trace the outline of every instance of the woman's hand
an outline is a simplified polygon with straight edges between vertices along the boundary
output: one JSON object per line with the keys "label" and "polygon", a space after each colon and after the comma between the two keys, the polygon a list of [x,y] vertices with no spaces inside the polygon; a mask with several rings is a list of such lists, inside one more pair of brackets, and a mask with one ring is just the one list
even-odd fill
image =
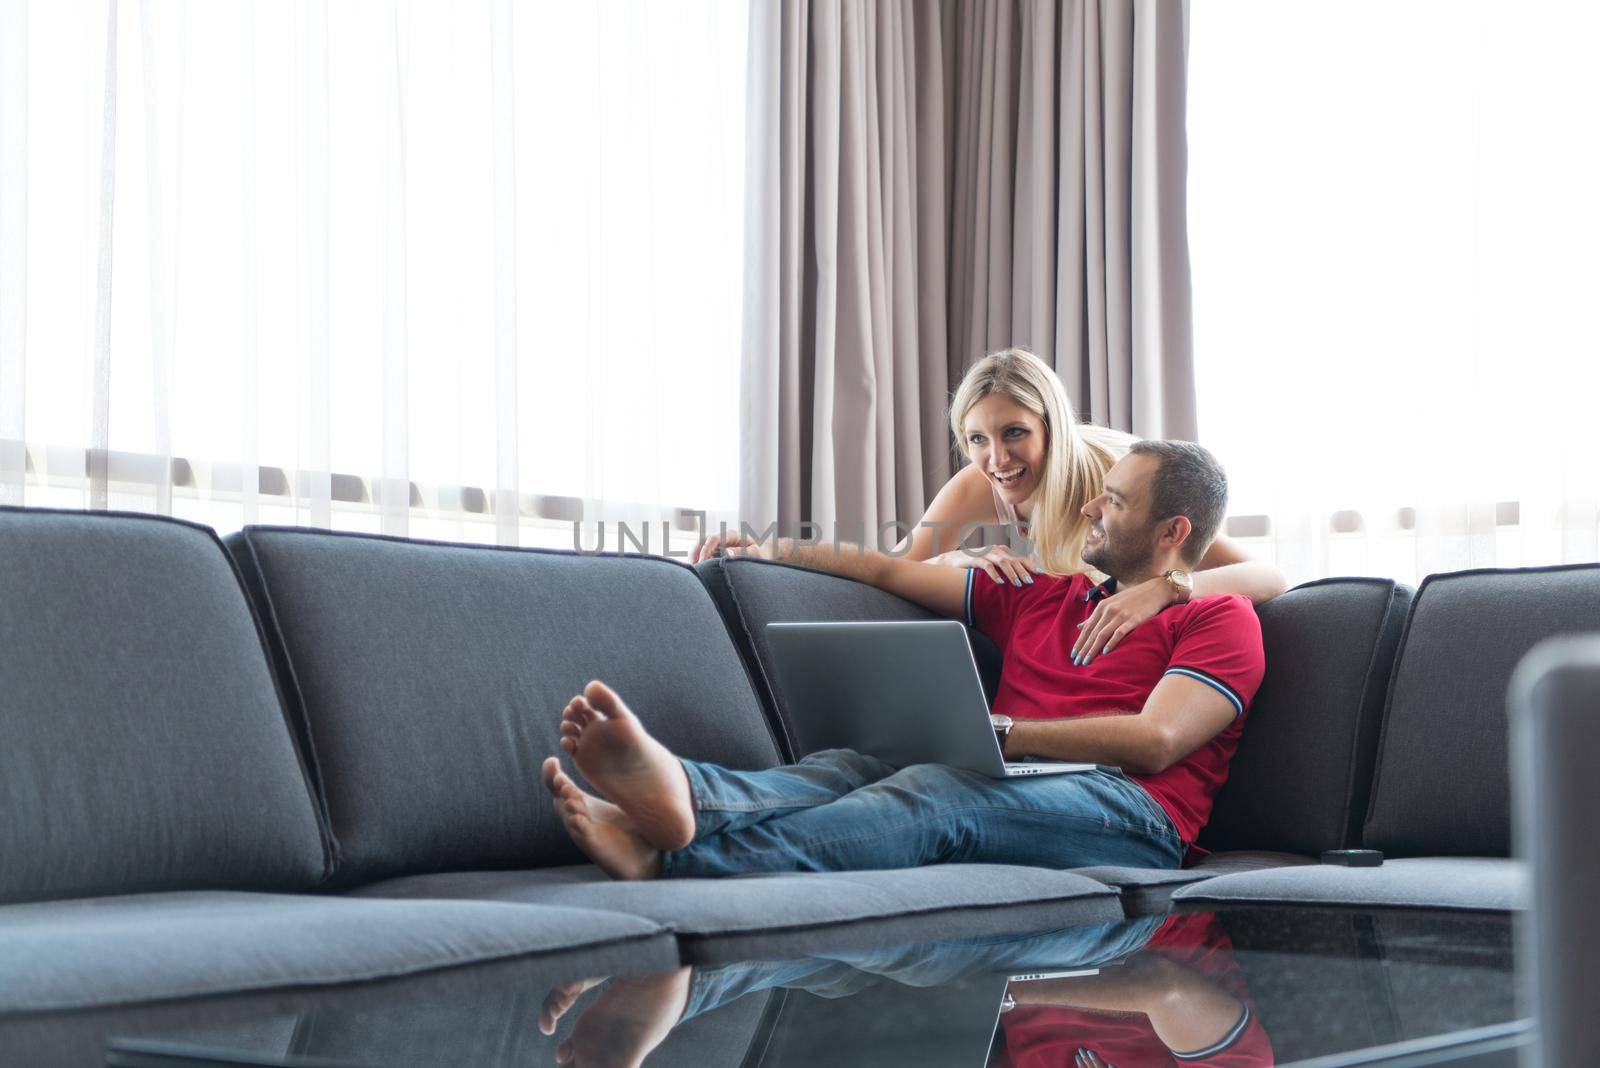
{"label": "woman's hand", "polygon": [[1123,590],[1101,600],[1085,622],[1080,625],[1080,633],[1072,652],[1073,664],[1087,664],[1097,656],[1111,651],[1132,630],[1178,600],[1179,591],[1163,578],[1155,578]]}
{"label": "woman's hand", "polygon": [[997,584],[1008,581],[1017,586],[1033,583],[1032,572],[1034,568],[1030,561],[1012,553],[1007,545],[989,546],[980,554],[958,549],[930,558],[927,563],[960,568],[978,568],[984,570]]}

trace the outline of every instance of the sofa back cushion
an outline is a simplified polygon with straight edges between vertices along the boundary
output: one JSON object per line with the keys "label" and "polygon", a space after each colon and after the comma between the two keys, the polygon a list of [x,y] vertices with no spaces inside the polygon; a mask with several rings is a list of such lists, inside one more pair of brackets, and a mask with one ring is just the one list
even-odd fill
{"label": "sofa back cushion", "polygon": [[[761,560],[714,558],[695,567],[710,592],[752,673],[787,759],[797,759],[796,737],[783,696],[777,685],[765,626],[772,622],[922,621],[942,618],[927,609],[869,585],[803,567]],[[997,647],[980,632],[968,630],[986,694],[992,703],[1002,661]]]}
{"label": "sofa back cushion", "polygon": [[1266,664],[1265,676],[1250,709],[1246,727],[1201,842],[1212,850],[1271,850],[1311,854],[1352,845],[1358,837],[1368,801],[1384,698],[1412,591],[1387,579],[1335,578],[1302,585],[1259,607]]}
{"label": "sofa back cushion", "polygon": [[209,528],[153,516],[0,508],[0,900],[13,901],[188,888],[287,890],[313,888],[327,873],[327,856],[315,806],[284,717],[259,628],[227,554]]}
{"label": "sofa back cushion", "polygon": [[615,687],[655,735],[678,754],[743,768],[771,766],[779,753],[742,665],[707,594],[687,567],[659,558],[469,546],[289,528],[253,527],[227,539],[271,624],[292,708],[300,718],[333,832],[338,885],[437,870],[532,867],[581,859],[561,827],[538,776],[543,758],[559,754],[559,715],[570,697],[596,677]]}
{"label": "sofa back cushion", "polygon": [[1430,576],[1422,585],[1403,638],[1386,709],[1375,783],[1365,830],[1365,845],[1392,855],[1453,855],[1510,856],[1510,821],[1507,693],[1514,667],[1533,646],[1552,636],[1600,630],[1600,565],[1586,564],[1526,569],[1474,570]]}

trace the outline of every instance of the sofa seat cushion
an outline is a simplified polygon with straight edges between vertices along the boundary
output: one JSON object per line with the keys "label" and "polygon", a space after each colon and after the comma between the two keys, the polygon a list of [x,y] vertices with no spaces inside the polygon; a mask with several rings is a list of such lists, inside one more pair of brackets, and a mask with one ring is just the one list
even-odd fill
{"label": "sofa seat cushion", "polygon": [[634,916],[570,908],[541,908],[490,902],[361,900],[337,897],[197,891],[19,904],[0,907],[0,1014],[82,1008],[281,987],[312,986],[369,980],[516,956],[629,942],[667,968],[677,963],[670,937],[659,924]]}
{"label": "sofa seat cushion", "polygon": [[1172,904],[1263,903],[1499,911],[1525,907],[1528,891],[1523,863],[1505,858],[1447,858],[1387,859],[1377,868],[1345,868],[1333,864],[1269,869],[1222,876],[1180,888],[1172,893]]}
{"label": "sofa seat cushion", "polygon": [[1197,866],[1178,869],[1102,866],[1074,869],[1075,873],[1116,888],[1121,892],[1124,912],[1131,917],[1167,912],[1170,895],[1179,887],[1234,873],[1315,864],[1315,859],[1298,854],[1250,851],[1215,853]]}
{"label": "sofa seat cushion", "polygon": [[585,907],[636,914],[674,929],[687,959],[718,961],[795,956],[846,943],[882,943],[1118,921],[1123,917],[1114,890],[1081,875],[1022,866],[954,864],[886,871],[763,875],[722,879],[676,879],[645,882],[614,882],[589,865],[522,871],[441,873],[392,880],[353,891],[361,897],[465,899]]}
{"label": "sofa seat cushion", "polygon": [[323,833],[274,681],[260,628],[230,560],[211,529],[162,517],[0,508],[0,902],[198,888],[280,891],[309,889],[325,878],[328,860]]}
{"label": "sofa seat cushion", "polygon": [[656,737],[678,754],[743,769],[772,766],[780,755],[748,676],[707,592],[688,567],[666,559],[451,544],[291,528],[251,527],[226,539],[270,624],[278,666],[325,801],[336,849],[336,885],[348,886],[420,872],[520,867],[582,860],[561,827],[539,776],[540,761],[559,752],[562,707],[593,678],[615,686]]}

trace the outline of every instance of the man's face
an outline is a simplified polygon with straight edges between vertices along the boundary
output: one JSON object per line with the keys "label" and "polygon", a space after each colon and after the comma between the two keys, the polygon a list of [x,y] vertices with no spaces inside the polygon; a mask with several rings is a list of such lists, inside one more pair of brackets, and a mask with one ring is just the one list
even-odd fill
{"label": "man's face", "polygon": [[1151,482],[1159,466],[1159,459],[1151,455],[1130,454],[1117,462],[1106,474],[1103,493],[1085,504],[1081,511],[1091,522],[1083,553],[1085,563],[1113,577],[1121,578],[1138,574],[1151,563],[1159,537],[1160,523],[1152,521],[1148,513]]}

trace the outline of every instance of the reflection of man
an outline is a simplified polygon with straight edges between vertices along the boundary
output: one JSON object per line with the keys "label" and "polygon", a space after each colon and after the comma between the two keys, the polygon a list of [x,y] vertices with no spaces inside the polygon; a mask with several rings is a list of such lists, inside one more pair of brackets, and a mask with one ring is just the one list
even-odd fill
{"label": "reflection of man", "polygon": [[[1137,1068],[1156,1064],[1271,1065],[1271,1044],[1253,1012],[1227,936],[1212,914],[1195,914],[1011,937],[841,950],[830,956],[680,969],[674,973],[616,980],[582,1010],[556,1055],[560,1063],[635,1065],[678,1024],[713,1011],[745,995],[777,987],[813,994],[830,1002],[870,992],[881,1009],[886,986],[893,1015],[916,1027],[919,1009],[929,1004],[914,988],[960,985],[971,977],[1098,967],[1090,975],[1010,983],[992,1064],[1017,1068],[1074,1063],[1075,1068]],[[595,980],[557,986],[546,1000],[539,1027],[548,1035]],[[986,1041],[995,1016],[979,1007],[970,1020],[978,1042]],[[852,1061],[847,1037],[840,1035],[840,1061]]]}
{"label": "reflection of man", "polygon": [[1000,646],[1005,659],[994,711],[1013,724],[1004,742],[1008,758],[1035,756],[1110,765],[1124,769],[999,780],[935,764],[896,769],[866,755],[837,749],[810,755],[796,765],[748,773],[677,758],[651,736],[613,690],[594,681],[563,712],[562,745],[605,800],[583,793],[549,758],[543,773],[564,824],[580,848],[613,877],[718,876],[767,871],[884,869],[956,861],[1026,864],[1057,869],[1104,863],[1176,868],[1191,848],[1223,780],[1263,667],[1259,624],[1248,600],[1234,595],[1176,603],[1088,663],[1075,663],[1071,654],[1080,626],[1111,587],[1163,577],[1181,585],[1216,533],[1226,505],[1226,476],[1206,450],[1184,442],[1141,442],[1107,473],[1104,492],[1083,507],[1091,525],[1083,559],[1112,577],[1100,587],[1085,575],[1045,576],[1021,587],[974,580],[979,572],[938,567],[855,550],[780,542],[776,548],[741,544],[729,552],[793,561],[865,581],[978,627]]}
{"label": "reflection of man", "polygon": [[1130,1068],[1149,1065],[1261,1066],[1275,1063],[1271,1043],[1252,1007],[1229,941],[1213,913],[1169,916],[1138,955],[1097,975],[1013,984],[1010,990],[1016,1005],[1001,1015],[1002,1056],[990,1063],[997,1068],[1042,1068],[1071,1064],[1076,1068]]}

